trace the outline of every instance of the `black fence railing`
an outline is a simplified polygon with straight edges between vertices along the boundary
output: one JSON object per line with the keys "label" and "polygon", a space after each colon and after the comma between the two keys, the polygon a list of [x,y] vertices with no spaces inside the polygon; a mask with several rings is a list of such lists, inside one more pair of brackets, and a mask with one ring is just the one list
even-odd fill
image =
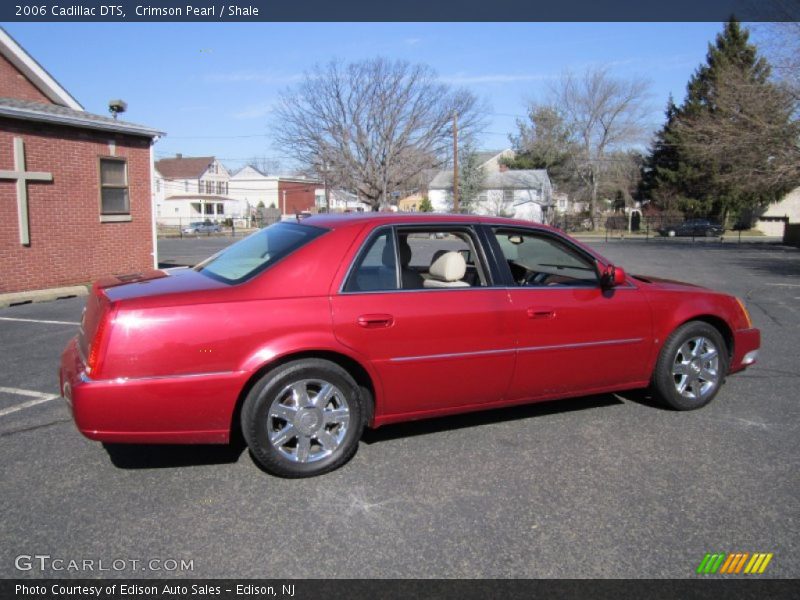
{"label": "black fence railing", "polygon": [[175,238],[207,236],[220,236],[243,237],[257,230],[275,223],[281,219],[280,213],[258,213],[245,217],[218,215],[203,217],[188,218],[184,217],[156,217],[156,223],[157,237],[162,238]]}
{"label": "black fence railing", "polygon": [[570,234],[590,234],[612,236],[632,236],[673,238],[678,237],[720,237],[726,232],[725,228],[714,218],[704,217],[687,218],[673,214],[643,215],[637,211],[629,214],[615,214],[590,217],[582,215],[558,215],[552,220],[552,225]]}

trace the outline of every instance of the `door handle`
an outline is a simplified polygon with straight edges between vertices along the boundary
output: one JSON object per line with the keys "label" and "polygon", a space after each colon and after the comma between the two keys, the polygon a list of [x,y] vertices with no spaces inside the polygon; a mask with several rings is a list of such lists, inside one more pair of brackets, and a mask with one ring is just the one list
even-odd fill
{"label": "door handle", "polygon": [[366,314],[358,317],[357,320],[358,325],[367,328],[386,328],[391,326],[394,322],[393,316],[388,314]]}
{"label": "door handle", "polygon": [[534,319],[549,319],[555,317],[555,309],[549,308],[533,307],[529,307],[526,312],[529,318]]}

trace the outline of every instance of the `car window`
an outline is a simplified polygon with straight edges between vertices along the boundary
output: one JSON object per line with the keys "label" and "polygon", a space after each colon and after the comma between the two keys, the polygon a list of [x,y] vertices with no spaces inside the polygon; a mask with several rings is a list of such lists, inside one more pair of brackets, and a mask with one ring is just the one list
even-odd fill
{"label": "car window", "polygon": [[350,292],[389,291],[398,289],[395,249],[392,229],[386,229],[371,240],[358,257],[345,286],[345,291]]}
{"label": "car window", "polygon": [[257,232],[232,245],[194,267],[197,271],[220,281],[233,284],[245,281],[266,269],[272,264],[285,257],[324,233],[325,229],[293,223],[279,222]]}
{"label": "car window", "polygon": [[468,228],[438,227],[416,227],[398,227],[394,236],[391,229],[386,229],[371,239],[358,255],[344,288],[345,292],[446,289],[478,287],[487,285],[486,273],[481,261],[476,259],[476,244]]}
{"label": "car window", "polygon": [[[404,289],[424,289],[487,286],[487,278],[483,266],[476,253],[476,243],[468,229],[442,228],[399,227],[397,237],[400,248],[401,268],[401,282]],[[444,261],[448,261],[451,270],[444,276]],[[461,271],[461,261],[451,255],[458,254],[463,260],[463,275]],[[438,266],[433,265],[440,261]]]}
{"label": "car window", "polygon": [[495,236],[516,284],[531,287],[554,286],[594,286],[600,283],[594,262],[575,249],[553,236],[532,232],[504,229],[495,229]]}

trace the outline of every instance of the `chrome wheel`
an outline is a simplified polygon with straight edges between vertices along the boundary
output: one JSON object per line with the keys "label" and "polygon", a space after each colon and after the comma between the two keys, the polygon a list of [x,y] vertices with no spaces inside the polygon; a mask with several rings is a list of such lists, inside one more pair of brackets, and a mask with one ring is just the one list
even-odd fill
{"label": "chrome wheel", "polygon": [[346,435],[350,422],[350,409],[344,393],[332,383],[321,379],[303,379],[287,385],[275,398],[271,404],[267,416],[267,433],[270,444],[285,458],[298,463],[311,463],[328,457],[339,447]]}
{"label": "chrome wheel", "polygon": [[697,336],[689,339],[679,347],[674,359],[671,370],[675,389],[682,397],[692,400],[702,400],[711,394],[718,387],[720,380],[720,362],[718,349],[711,340],[703,336]]}

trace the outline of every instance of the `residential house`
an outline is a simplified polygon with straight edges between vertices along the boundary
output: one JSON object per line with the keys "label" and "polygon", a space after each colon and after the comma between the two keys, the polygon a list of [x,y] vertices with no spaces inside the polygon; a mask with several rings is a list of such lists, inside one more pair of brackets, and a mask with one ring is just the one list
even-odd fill
{"label": "residential house", "polygon": [[[552,186],[546,170],[509,170],[499,165],[498,171],[486,171],[481,192],[470,208],[475,214],[512,216],[516,218],[538,222],[548,222],[552,215]],[[435,212],[446,212],[452,210],[453,202],[453,171],[441,171],[429,185],[429,198]]]}
{"label": "residential house", "polygon": [[245,166],[234,174],[230,179],[229,195],[238,202],[243,215],[257,207],[262,202],[265,208],[276,207],[285,216],[315,211],[315,190],[322,183],[304,176],[280,175],[265,175],[255,167]]}
{"label": "residential house", "polygon": [[4,30],[0,28],[0,294],[81,284],[107,275],[140,272],[157,266],[157,252],[151,193],[152,145],[163,133],[149,127],[90,113]]}
{"label": "residential house", "polygon": [[189,222],[209,220],[220,221],[226,218],[241,216],[241,209],[237,200],[229,196],[229,186],[230,174],[223,164],[213,156],[197,157],[185,157],[180,153],[173,158],[165,158],[155,162],[155,189],[156,217],[159,223],[167,225],[182,225]]}
{"label": "residential house", "polygon": [[792,223],[800,223],[800,186],[791,191],[778,202],[769,205],[763,213],[756,219],[755,228],[761,231],[766,235],[771,236],[783,236],[784,232],[785,224]]}
{"label": "residential house", "polygon": [[370,212],[371,206],[367,203],[362,201],[355,193],[340,189],[330,189],[328,192],[327,205],[326,207],[325,188],[317,188],[315,191],[315,206],[318,211],[323,211],[327,209],[333,213],[362,212]]}

